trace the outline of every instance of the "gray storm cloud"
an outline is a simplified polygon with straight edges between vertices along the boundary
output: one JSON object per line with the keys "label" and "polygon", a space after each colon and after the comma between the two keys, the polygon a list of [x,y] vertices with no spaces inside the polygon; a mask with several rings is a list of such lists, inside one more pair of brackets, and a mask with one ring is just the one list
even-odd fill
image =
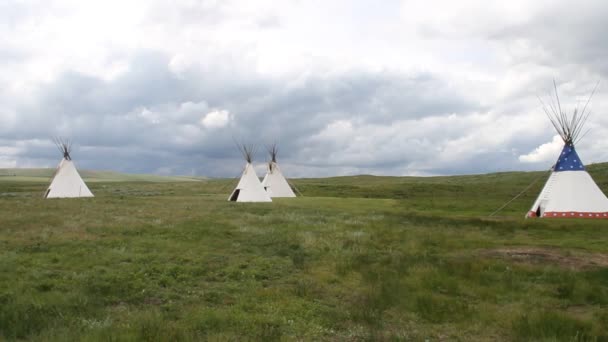
{"label": "gray storm cloud", "polygon": [[[47,163],[56,159],[50,140],[51,136],[68,136],[76,141],[82,153],[75,153],[83,167],[108,168],[102,161],[119,158],[120,163],[112,163],[112,167],[127,172],[152,172],[170,164],[172,173],[194,173],[215,176],[226,176],[240,162],[234,144],[235,139],[263,145],[275,141],[280,142],[282,159],[287,164],[310,164],[321,169],[324,163],[331,167],[350,167],[395,164],[408,158],[394,153],[399,147],[390,141],[406,135],[407,129],[402,132],[391,132],[391,139],[383,139],[384,132],[378,130],[393,123],[433,116],[451,115],[456,110],[464,113],[478,110],[477,106],[430,74],[400,75],[387,72],[372,73],[356,71],[333,75],[315,75],[302,80],[241,80],[248,75],[210,75],[203,71],[191,70],[189,75],[177,77],[169,69],[169,56],[151,52],[138,55],[131,62],[132,69],[111,82],[72,72],[63,73],[53,82],[36,89],[34,98],[19,104],[16,110],[19,114],[10,126],[16,128],[4,132],[6,140],[35,140],[36,144],[23,146],[17,156],[31,161],[39,158]],[[366,138],[366,144],[347,147],[354,134]],[[206,78],[228,80],[220,85],[230,91],[218,91],[216,82],[205,83]],[[339,122],[352,122],[357,126],[357,131],[340,129]],[[40,139],[48,139],[48,143],[41,149]],[[376,143],[380,144],[380,152],[372,147]],[[344,153],[350,158],[335,158]],[[258,161],[263,161],[265,157],[261,152]],[[209,118],[222,121],[210,123]]]}

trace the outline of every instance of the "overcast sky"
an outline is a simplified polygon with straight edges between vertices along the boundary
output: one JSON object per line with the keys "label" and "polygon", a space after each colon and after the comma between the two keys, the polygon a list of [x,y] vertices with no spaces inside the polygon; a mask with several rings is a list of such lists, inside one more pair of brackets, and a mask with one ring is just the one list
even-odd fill
{"label": "overcast sky", "polygon": [[235,177],[244,163],[233,140],[260,145],[257,163],[266,161],[263,145],[278,142],[281,168],[290,177],[304,177],[361,174],[394,175],[440,175],[547,169],[554,163],[562,144],[542,111],[537,96],[548,98],[553,78],[557,81],[561,97],[569,110],[589,94],[597,81],[601,84],[591,104],[590,131],[576,147],[585,164],[608,161],[608,41],[606,37],[608,1],[488,1],[256,0],[1,0],[0,5],[0,167],[55,167],[61,156],[52,143],[52,136],[70,137],[75,143],[72,155],[79,168],[113,170],[122,172]]}

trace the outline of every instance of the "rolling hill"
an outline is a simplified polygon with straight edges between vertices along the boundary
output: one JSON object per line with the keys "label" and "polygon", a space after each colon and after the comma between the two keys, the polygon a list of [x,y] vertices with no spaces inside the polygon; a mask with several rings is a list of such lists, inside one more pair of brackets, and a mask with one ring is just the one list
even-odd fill
{"label": "rolling hill", "polygon": [[[205,177],[170,176],[166,176],[139,174],[129,174],[110,171],[79,170],[79,173],[86,182],[177,182],[202,181]],[[51,168],[12,168],[10,169],[0,169],[0,181],[21,181],[44,182],[49,181],[52,176],[55,169]]]}

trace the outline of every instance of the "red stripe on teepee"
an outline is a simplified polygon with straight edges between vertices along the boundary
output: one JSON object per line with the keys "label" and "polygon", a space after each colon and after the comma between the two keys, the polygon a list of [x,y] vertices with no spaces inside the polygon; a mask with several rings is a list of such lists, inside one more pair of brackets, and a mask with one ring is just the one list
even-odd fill
{"label": "red stripe on teepee", "polygon": [[[545,212],[542,217],[547,218],[581,218],[602,219],[608,219],[608,212]],[[528,217],[536,217],[536,213],[530,212]]]}

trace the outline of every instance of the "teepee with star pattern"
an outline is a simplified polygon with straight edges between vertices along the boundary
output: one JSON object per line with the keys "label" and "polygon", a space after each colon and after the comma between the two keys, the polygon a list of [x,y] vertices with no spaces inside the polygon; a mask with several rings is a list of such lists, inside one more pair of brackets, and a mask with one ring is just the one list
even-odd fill
{"label": "teepee with star pattern", "polygon": [[541,101],[545,113],[564,142],[564,146],[548,180],[534,204],[525,217],[560,218],[599,218],[608,219],[608,199],[586,170],[584,165],[576,151],[575,144],[585,133],[581,135],[584,125],[589,115],[588,104],[595,91],[595,88],[581,111],[576,108],[571,116],[567,115],[562,109],[557,92],[557,87],[554,81],[555,99],[547,105]]}

